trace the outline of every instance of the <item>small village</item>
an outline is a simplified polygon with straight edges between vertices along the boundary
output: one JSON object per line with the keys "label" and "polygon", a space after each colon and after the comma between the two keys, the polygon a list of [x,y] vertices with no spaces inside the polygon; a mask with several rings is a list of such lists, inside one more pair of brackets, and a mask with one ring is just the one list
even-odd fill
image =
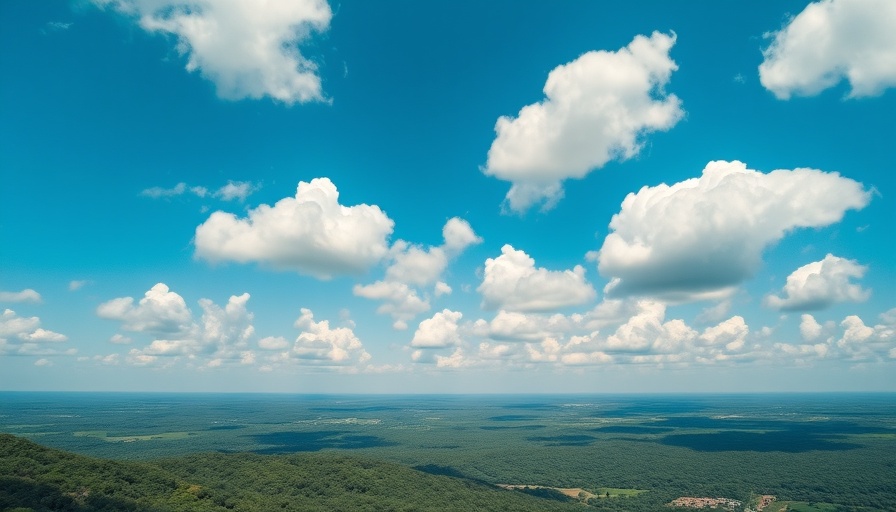
{"label": "small village", "polygon": [[[741,507],[744,504],[738,500],[726,498],[692,497],[680,497],[667,504],[669,507],[675,507],[697,509],[709,508],[716,509],[724,509],[733,511]],[[760,495],[755,510],[746,507],[743,512],[760,512],[774,502],[776,497],[772,495]]]}

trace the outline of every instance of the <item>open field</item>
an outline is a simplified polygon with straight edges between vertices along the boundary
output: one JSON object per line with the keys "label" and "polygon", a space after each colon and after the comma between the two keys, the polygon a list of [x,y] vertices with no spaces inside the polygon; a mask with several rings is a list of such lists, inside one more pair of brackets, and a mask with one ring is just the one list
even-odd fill
{"label": "open field", "polygon": [[185,439],[199,434],[192,432],[163,432],[154,434],[142,435],[110,435],[105,431],[79,431],[71,434],[76,437],[93,437],[108,442],[122,442],[126,443],[140,441],[167,440],[174,440]]}
{"label": "open field", "polygon": [[609,498],[626,497],[632,497],[649,491],[640,489],[627,489],[615,488],[599,487],[596,491],[597,497]]}

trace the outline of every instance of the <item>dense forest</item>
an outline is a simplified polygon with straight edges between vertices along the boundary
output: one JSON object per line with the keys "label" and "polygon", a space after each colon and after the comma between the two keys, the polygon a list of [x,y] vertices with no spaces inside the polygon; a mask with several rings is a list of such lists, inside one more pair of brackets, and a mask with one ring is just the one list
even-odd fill
{"label": "dense forest", "polygon": [[758,496],[773,495],[776,503],[762,512],[896,511],[896,395],[706,396],[545,396],[379,396],[0,394],[0,464],[0,510],[320,510],[524,510],[675,511],[669,504],[681,497],[723,498],[741,503],[733,511],[757,510]]}
{"label": "dense forest", "polygon": [[293,455],[221,454],[207,453],[149,462],[114,461],[83,456],[44,447],[27,440],[6,434],[0,434],[0,511],[226,511],[282,510],[287,511],[560,511],[581,510],[580,506],[544,499],[466,479],[429,473],[397,464],[331,453],[308,453]]}

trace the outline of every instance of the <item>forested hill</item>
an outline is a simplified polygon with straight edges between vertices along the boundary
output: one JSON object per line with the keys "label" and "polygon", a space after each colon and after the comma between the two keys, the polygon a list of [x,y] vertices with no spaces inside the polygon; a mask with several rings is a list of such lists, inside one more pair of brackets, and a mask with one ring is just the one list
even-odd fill
{"label": "forested hill", "polygon": [[53,510],[78,511],[265,511],[269,510],[298,511],[530,511],[581,511],[583,506],[538,498],[465,479],[431,474],[396,464],[325,452],[293,455],[219,454],[200,454],[148,462],[115,461],[88,457],[48,448],[9,434],[0,434],[0,511]]}

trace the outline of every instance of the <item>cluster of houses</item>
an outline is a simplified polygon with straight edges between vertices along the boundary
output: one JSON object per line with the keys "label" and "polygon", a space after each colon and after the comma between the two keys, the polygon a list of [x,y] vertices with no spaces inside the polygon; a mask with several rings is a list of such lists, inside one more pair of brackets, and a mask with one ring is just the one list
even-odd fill
{"label": "cluster of houses", "polygon": [[742,502],[737,500],[725,498],[691,497],[678,497],[667,505],[674,507],[693,508],[697,509],[704,508],[724,508],[729,510],[733,510],[738,507],[742,506]]}
{"label": "cluster of houses", "polygon": [[[666,505],[673,507],[700,509],[704,508],[725,509],[733,511],[743,505],[742,501],[726,498],[690,497],[679,497]],[[756,507],[756,512],[760,512],[771,504],[777,498],[772,495],[760,495]],[[745,509],[744,512],[755,512],[749,509]]]}

